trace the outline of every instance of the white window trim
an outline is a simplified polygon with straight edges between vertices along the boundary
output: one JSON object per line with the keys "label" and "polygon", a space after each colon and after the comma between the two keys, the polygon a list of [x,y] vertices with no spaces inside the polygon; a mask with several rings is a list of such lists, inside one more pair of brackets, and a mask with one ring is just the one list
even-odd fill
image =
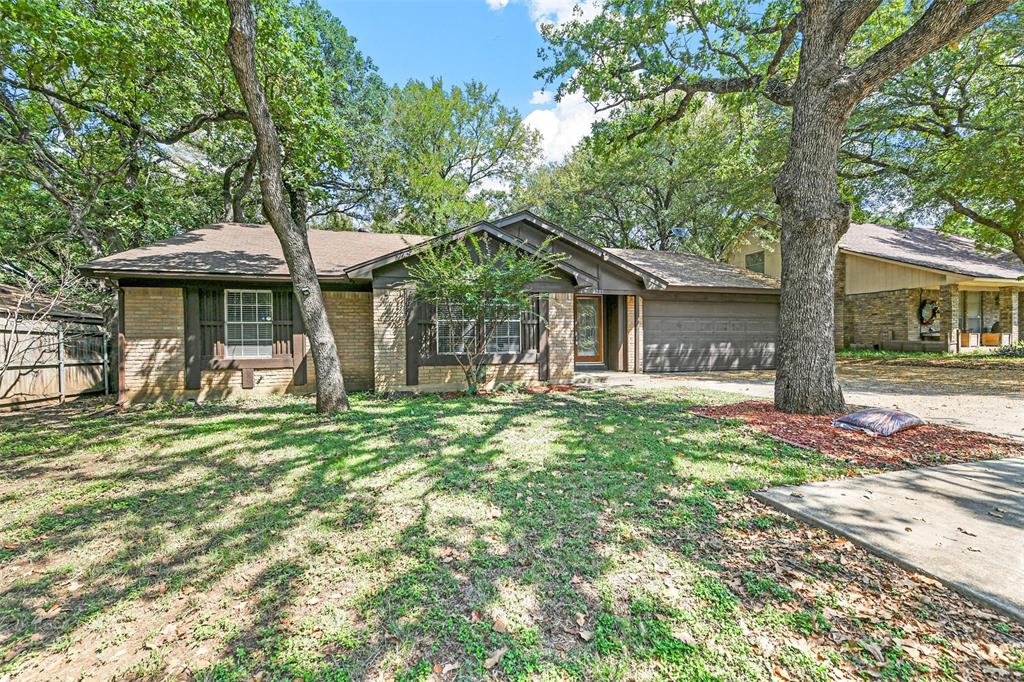
{"label": "white window trim", "polygon": [[[247,289],[225,289],[223,295],[224,317],[224,353],[225,359],[237,359],[241,360],[256,359],[267,359],[273,357],[273,327],[274,311],[273,290]],[[248,324],[268,325],[270,329],[270,348],[266,354],[245,354],[239,355],[233,354],[229,351],[230,345],[228,331],[230,325],[241,325]],[[269,294],[271,311],[270,321],[264,322],[258,320],[254,322],[239,321],[235,322],[229,321],[228,306],[228,295],[235,292],[240,295],[246,293],[252,293],[257,295],[257,310],[259,294]]]}
{"label": "white window trim", "polygon": [[[441,323],[449,324],[462,322],[475,324],[475,321],[466,318],[450,319],[446,318],[442,320],[440,313],[435,314],[435,349],[438,356],[446,356],[465,355],[465,350],[461,353],[453,348],[450,352],[441,350],[441,343],[442,337],[440,331],[440,327]],[[484,352],[491,355],[514,354],[522,353],[522,320],[521,315],[517,314],[515,318],[502,318],[497,320],[491,319],[486,322],[514,322],[517,330],[517,343],[515,350],[489,350]],[[493,343],[493,334],[492,339],[487,343]]]}

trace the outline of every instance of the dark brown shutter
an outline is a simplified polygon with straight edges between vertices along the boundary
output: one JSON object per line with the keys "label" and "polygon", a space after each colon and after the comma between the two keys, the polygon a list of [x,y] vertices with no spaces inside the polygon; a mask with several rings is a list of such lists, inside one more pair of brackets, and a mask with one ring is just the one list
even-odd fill
{"label": "dark brown shutter", "polygon": [[549,312],[549,299],[547,295],[539,295],[536,300],[538,332],[538,378],[542,381],[547,381],[550,379],[549,356],[548,318]]}
{"label": "dark brown shutter", "polygon": [[308,382],[306,355],[306,342],[304,334],[304,321],[302,317],[298,295],[289,295],[289,302],[292,312],[292,342],[291,349],[294,369],[293,378],[294,384],[298,386],[304,385]]}
{"label": "dark brown shutter", "polygon": [[417,302],[416,320],[418,328],[418,356],[422,359],[431,358],[436,355],[437,345],[436,307],[430,303]]}
{"label": "dark brown shutter", "polygon": [[202,363],[205,367],[211,358],[221,358],[225,356],[224,301],[224,294],[222,289],[198,289],[200,338]]}
{"label": "dark brown shutter", "polygon": [[273,302],[273,338],[272,353],[274,357],[291,357],[293,342],[292,332],[293,326],[293,308],[291,291],[285,290],[276,290],[272,292]]}
{"label": "dark brown shutter", "polygon": [[184,307],[185,359],[185,390],[195,390],[200,389],[203,351],[201,328],[200,299],[199,290],[195,287],[187,287],[183,289]]}
{"label": "dark brown shutter", "polygon": [[436,346],[436,327],[434,321],[434,307],[430,304],[414,299],[410,299],[407,309],[406,320],[406,385],[413,386],[419,384],[418,369],[422,361],[434,356]]}
{"label": "dark brown shutter", "polygon": [[540,297],[534,297],[531,301],[529,310],[523,312],[521,316],[521,352],[536,351],[539,349],[540,334]]}

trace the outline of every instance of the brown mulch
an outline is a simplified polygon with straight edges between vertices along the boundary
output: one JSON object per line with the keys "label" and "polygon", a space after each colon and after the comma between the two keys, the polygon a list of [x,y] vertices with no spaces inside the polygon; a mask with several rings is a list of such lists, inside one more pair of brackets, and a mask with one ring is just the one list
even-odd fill
{"label": "brown mulch", "polygon": [[771,403],[763,401],[746,401],[737,403],[696,408],[691,411],[700,416],[718,419],[738,419],[744,421],[752,428],[790,445],[812,450],[853,463],[857,466],[892,469],[981,460],[1024,454],[1024,443],[980,432],[964,430],[944,425],[928,424],[911,428],[888,437],[877,436],[832,426],[831,422],[838,415],[815,415],[791,414],[777,411]]}

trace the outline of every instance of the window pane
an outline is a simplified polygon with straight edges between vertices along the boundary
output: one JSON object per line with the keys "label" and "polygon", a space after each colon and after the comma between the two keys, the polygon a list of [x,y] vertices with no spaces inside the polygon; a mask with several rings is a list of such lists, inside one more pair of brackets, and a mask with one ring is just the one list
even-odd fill
{"label": "window pane", "polygon": [[225,349],[227,358],[260,358],[273,357],[273,295],[271,291],[239,290],[227,290],[225,294],[226,315],[225,332]]}

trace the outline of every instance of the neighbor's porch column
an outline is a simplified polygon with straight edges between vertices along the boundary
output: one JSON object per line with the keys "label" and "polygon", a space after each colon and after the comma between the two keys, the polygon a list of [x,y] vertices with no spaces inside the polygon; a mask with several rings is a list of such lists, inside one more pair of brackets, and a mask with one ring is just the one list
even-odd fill
{"label": "neighbor's porch column", "polygon": [[939,310],[939,315],[942,333],[946,341],[946,352],[957,353],[959,349],[959,341],[961,312],[960,308],[961,298],[958,284],[940,285]]}
{"label": "neighbor's porch column", "polygon": [[1020,320],[1019,316],[1020,304],[1019,289],[1011,287],[1004,287],[999,290],[999,330],[1010,335],[1010,343],[1014,345],[1020,338]]}

